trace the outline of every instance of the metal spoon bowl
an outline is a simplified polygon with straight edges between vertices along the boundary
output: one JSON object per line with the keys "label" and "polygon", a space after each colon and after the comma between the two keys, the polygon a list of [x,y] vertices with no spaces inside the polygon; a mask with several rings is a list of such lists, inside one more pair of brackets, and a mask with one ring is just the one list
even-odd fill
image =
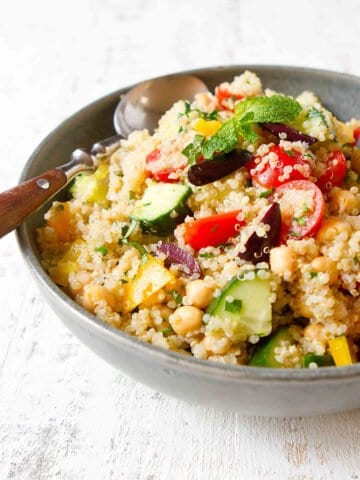
{"label": "metal spoon bowl", "polygon": [[151,134],[156,127],[160,118],[176,101],[182,99],[192,101],[196,94],[208,90],[205,84],[195,76],[189,75],[172,75],[158,78],[141,83],[134,87],[121,98],[114,112],[113,123],[117,135],[96,142],[89,151],[79,148],[72,153],[70,161],[39,176],[22,183],[0,194],[0,237],[10,232],[22,223],[45,203],[69,183],[72,178],[79,172],[96,168],[100,156],[109,154],[119,146],[121,139],[127,138],[132,131],[147,129]]}

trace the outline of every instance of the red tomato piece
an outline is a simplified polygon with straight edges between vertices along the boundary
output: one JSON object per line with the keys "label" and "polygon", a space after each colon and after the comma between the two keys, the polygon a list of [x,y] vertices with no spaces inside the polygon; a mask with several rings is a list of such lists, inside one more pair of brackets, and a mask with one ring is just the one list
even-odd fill
{"label": "red tomato piece", "polygon": [[352,145],[354,146],[358,145],[360,136],[360,127],[356,127],[353,132],[354,137],[354,141]]}
{"label": "red tomato piece", "polygon": [[[324,217],[325,211],[325,203],[323,195],[320,189],[312,182],[304,180],[295,180],[279,186],[276,190],[277,199],[280,205],[282,220],[282,227],[281,238],[284,243],[289,239],[299,239],[314,235],[318,229]],[[294,215],[294,210],[291,206],[291,191],[297,191],[304,192],[304,206],[302,214],[296,218]],[[307,205],[306,200],[306,192],[312,192],[312,205]],[[299,205],[299,196],[294,197],[294,208]]]}
{"label": "red tomato piece", "polygon": [[181,162],[176,165],[169,165],[162,157],[161,153],[159,149],[155,149],[155,150],[148,154],[146,158],[147,171],[151,177],[160,182],[175,183],[180,180],[177,178],[171,178],[171,174],[175,173],[179,170],[183,170],[186,165],[186,161]]}
{"label": "red tomato piece", "polygon": [[327,167],[325,173],[319,177],[316,183],[320,190],[325,193],[330,191],[334,186],[340,186],[343,182],[346,176],[347,170],[346,160],[345,157],[341,151],[334,151],[329,155]]}
{"label": "red tomato piece", "polygon": [[257,166],[256,159],[262,159],[258,156],[255,156],[246,166],[254,182],[266,188],[273,188],[294,180],[304,180],[312,175],[312,170],[310,165],[299,152],[293,150],[285,151],[282,147],[275,145],[269,149],[269,153],[273,152],[277,155],[278,159],[274,164],[270,161],[268,161],[262,170],[263,171],[251,173]]}
{"label": "red tomato piece", "polygon": [[242,220],[238,220],[237,217],[241,211],[239,210],[197,219],[190,222],[184,223],[185,230],[184,235],[185,244],[186,243],[196,250],[210,246],[217,246],[226,242],[231,238],[238,234],[238,229],[246,223]]}
{"label": "red tomato piece", "polygon": [[225,110],[232,111],[234,110],[234,103],[236,100],[240,100],[244,98],[244,96],[240,94],[235,94],[231,92],[228,88],[220,86],[218,86],[215,90],[215,94],[221,107]]}

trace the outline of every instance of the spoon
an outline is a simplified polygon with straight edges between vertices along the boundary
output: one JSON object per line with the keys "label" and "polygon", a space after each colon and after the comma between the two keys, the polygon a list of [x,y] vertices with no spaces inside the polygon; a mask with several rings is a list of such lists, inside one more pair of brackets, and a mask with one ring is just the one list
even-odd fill
{"label": "spoon", "polygon": [[118,134],[95,143],[90,150],[78,148],[71,154],[70,161],[22,183],[0,194],[0,237],[10,232],[22,223],[70,182],[75,175],[83,171],[96,169],[100,157],[110,154],[119,147],[121,140],[127,138],[132,131],[147,129],[151,134],[156,127],[161,116],[179,99],[192,100],[197,93],[208,91],[206,85],[197,77],[189,75],[174,75],[161,77],[138,84],[122,97],[115,110],[113,119],[114,129]]}

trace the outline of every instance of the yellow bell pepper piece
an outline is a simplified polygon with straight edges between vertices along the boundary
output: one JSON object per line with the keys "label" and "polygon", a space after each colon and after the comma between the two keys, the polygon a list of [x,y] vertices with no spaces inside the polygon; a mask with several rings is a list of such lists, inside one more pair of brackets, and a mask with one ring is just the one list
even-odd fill
{"label": "yellow bell pepper piece", "polygon": [[337,337],[328,341],[330,353],[334,360],[336,366],[345,366],[353,364],[353,357],[350,346],[346,337],[346,336],[342,335],[342,336]]}
{"label": "yellow bell pepper piece", "polygon": [[106,207],[109,203],[106,198],[108,190],[109,178],[109,166],[105,163],[101,163],[94,174],[81,174],[75,178],[75,182],[70,189],[73,196],[82,200],[83,202],[96,203],[100,204]]}
{"label": "yellow bell pepper piece", "polygon": [[150,297],[156,292],[164,287],[168,283],[174,279],[174,275],[166,268],[165,268],[161,262],[149,254],[147,257],[147,261],[141,265],[133,280],[126,284],[126,289],[124,297],[126,304],[126,310],[131,311]]}
{"label": "yellow bell pepper piece", "polygon": [[208,120],[208,121],[202,118],[199,118],[194,125],[194,130],[200,134],[206,137],[209,137],[213,135],[221,128],[222,124],[220,121],[214,120]]}

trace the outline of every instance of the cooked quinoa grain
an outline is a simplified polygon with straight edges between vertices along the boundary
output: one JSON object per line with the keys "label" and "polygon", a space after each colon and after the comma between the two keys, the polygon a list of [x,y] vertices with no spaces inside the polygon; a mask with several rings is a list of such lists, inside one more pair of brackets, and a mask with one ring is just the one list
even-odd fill
{"label": "cooked quinoa grain", "polygon": [[247,71],[232,81],[221,83],[214,92],[200,93],[193,101],[179,100],[162,118],[154,135],[144,131],[133,132],[111,156],[99,158],[96,172],[79,174],[69,189],[71,200],[64,202],[54,201],[37,233],[42,262],[50,277],[81,305],[103,321],[156,346],[214,362],[278,368],[317,368],[332,365],[346,365],[358,361],[360,333],[360,150],[356,143],[360,135],[359,119],[344,123],[327,110],[313,93],[305,92],[295,99],[262,88],[261,81],[254,73]]}

